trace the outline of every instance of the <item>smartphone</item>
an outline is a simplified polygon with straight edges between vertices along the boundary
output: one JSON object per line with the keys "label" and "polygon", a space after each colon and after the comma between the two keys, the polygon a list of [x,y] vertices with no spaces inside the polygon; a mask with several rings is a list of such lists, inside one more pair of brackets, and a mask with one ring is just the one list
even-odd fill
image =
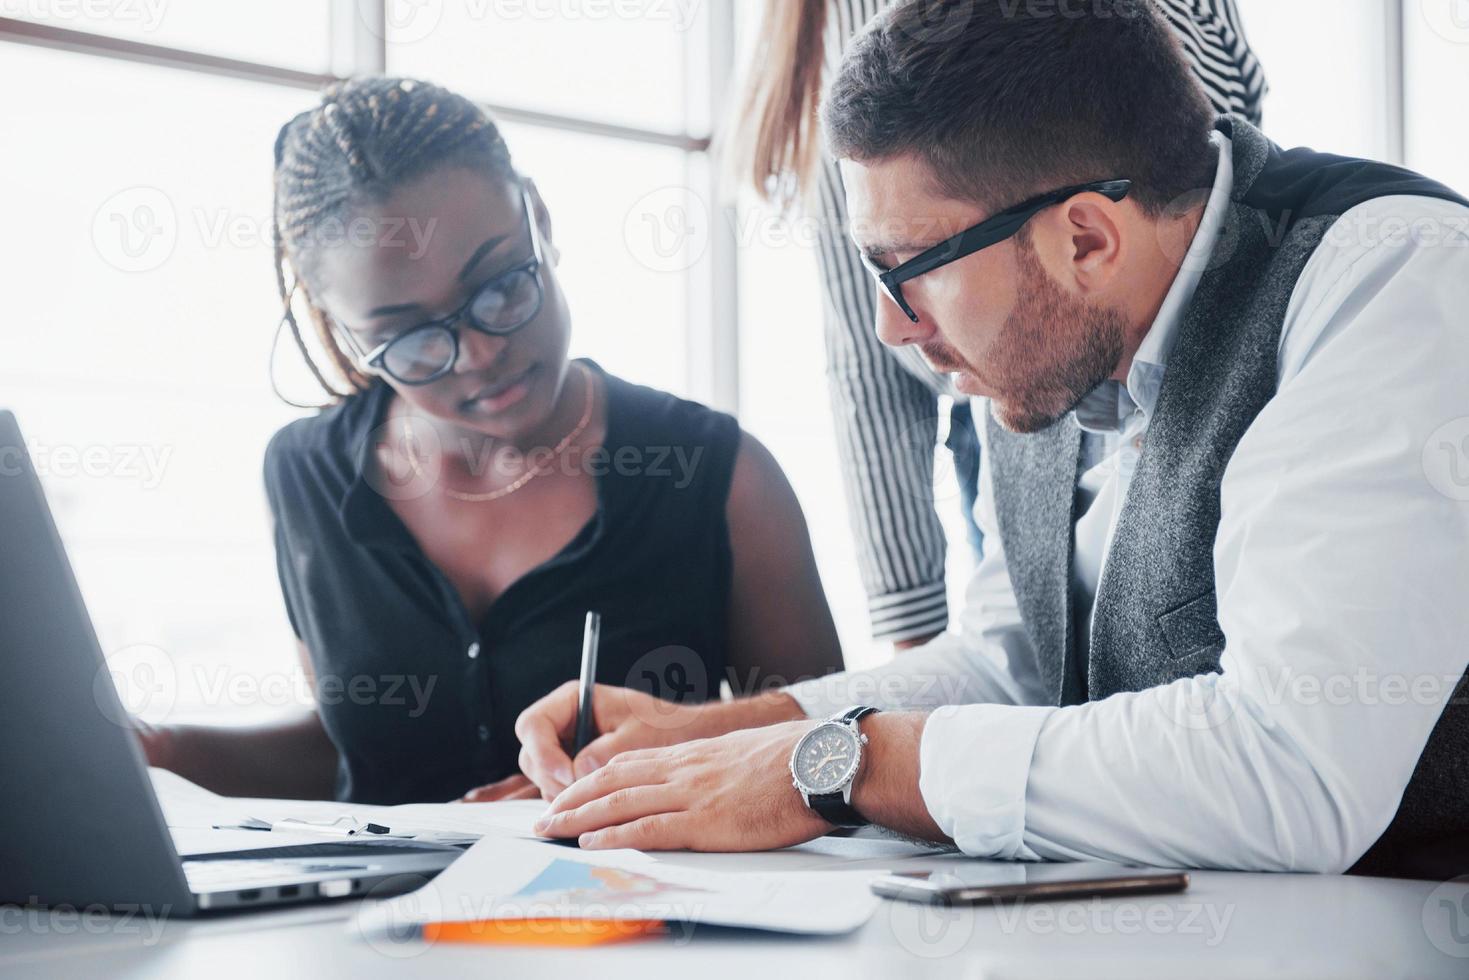
{"label": "smartphone", "polygon": [[1049,900],[1082,897],[1167,893],[1183,891],[1189,885],[1188,873],[1097,862],[1073,863],[967,863],[940,870],[891,873],[871,882],[872,891],[884,897],[923,903],[949,905],[980,904],[1024,899]]}

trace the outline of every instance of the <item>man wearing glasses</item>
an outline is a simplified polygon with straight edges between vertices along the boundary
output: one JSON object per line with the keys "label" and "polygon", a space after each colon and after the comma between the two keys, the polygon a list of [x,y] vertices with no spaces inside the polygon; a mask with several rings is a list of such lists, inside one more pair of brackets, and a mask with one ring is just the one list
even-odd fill
{"label": "man wearing glasses", "polygon": [[[850,52],[823,108],[828,139],[842,165],[855,239],[883,293],[876,330],[889,345],[915,345],[964,392],[990,399],[979,519],[991,546],[970,585],[961,628],[878,670],[844,673],[744,702],[688,710],[687,732],[713,739],[577,762],[578,772],[601,766],[557,797],[542,831],[595,847],[768,848],[869,822],[997,859],[1108,859],[1171,866],[1449,876],[1469,870],[1469,480],[1454,477],[1469,460],[1469,202],[1442,185],[1392,166],[1277,147],[1239,117],[1213,118],[1151,5],[1115,0],[1076,17],[988,2],[953,5],[959,26],[912,0],[877,22]],[[558,693],[522,716],[518,729],[536,766],[557,764],[565,695]],[[603,691],[597,718],[625,746],[646,744],[632,695]]]}

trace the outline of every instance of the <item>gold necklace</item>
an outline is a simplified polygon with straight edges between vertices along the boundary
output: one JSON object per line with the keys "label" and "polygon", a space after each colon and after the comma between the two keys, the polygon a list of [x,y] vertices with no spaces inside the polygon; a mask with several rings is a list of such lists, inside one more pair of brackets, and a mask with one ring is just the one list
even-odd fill
{"label": "gold necklace", "polygon": [[[510,484],[495,491],[484,493],[466,493],[449,488],[444,489],[447,496],[455,500],[467,502],[488,502],[504,498],[520,490],[537,477],[551,470],[548,464],[534,467]],[[553,449],[551,455],[553,459],[558,458],[587,428],[593,415],[595,387],[591,373],[583,364],[575,363],[585,381],[587,391],[584,410],[577,424]],[[421,463],[416,452],[416,438],[410,418],[407,431],[408,439],[409,464],[416,476],[421,474]]]}

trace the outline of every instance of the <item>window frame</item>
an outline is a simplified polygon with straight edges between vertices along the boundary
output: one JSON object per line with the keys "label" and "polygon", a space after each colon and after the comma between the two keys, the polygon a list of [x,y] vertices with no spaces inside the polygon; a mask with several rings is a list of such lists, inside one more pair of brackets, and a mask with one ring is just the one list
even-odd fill
{"label": "window frame", "polygon": [[[672,132],[617,124],[592,115],[574,116],[533,110],[512,104],[480,102],[488,111],[502,121],[586,136],[675,149],[683,154],[685,181],[690,191],[717,212],[706,253],[687,272],[685,331],[685,390],[693,398],[730,413],[738,413],[739,361],[738,258],[732,206],[720,204],[718,169],[712,158],[712,131],[724,113],[734,73],[734,13],[730,4],[709,4],[702,9],[699,23],[685,34],[683,72],[689,96],[683,128]],[[387,62],[387,0],[329,0],[330,21],[328,63],[333,71],[322,73],[221,56],[176,46],[158,45],[10,17],[0,17],[0,43],[17,43],[86,56],[110,58],[178,71],[217,75],[259,84],[315,91],[352,76],[385,73]]]}

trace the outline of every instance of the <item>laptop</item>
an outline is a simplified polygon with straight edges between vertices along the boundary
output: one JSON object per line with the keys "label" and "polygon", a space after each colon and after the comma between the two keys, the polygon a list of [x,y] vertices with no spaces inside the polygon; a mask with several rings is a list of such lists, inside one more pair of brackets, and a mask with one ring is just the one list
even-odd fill
{"label": "laptop", "polygon": [[0,903],[105,908],[185,916],[204,912],[312,902],[369,894],[375,897],[416,888],[463,853],[460,848],[401,839],[330,838],[322,843],[179,855],[167,827],[135,736],[117,720],[126,718],[41,487],[13,414],[0,410],[0,684],[0,869]]}

